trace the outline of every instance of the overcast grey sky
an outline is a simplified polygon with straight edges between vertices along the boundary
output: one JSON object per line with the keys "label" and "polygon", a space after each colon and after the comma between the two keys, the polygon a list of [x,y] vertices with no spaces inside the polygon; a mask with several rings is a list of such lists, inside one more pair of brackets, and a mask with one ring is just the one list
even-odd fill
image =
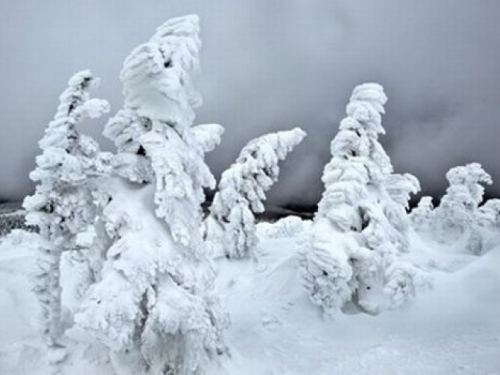
{"label": "overcast grey sky", "polygon": [[[118,77],[123,60],[135,46],[149,39],[156,27],[170,17],[191,13],[200,14],[202,24],[202,79],[200,83],[205,105],[198,111],[197,122],[218,122],[226,128],[222,144],[207,159],[217,175],[234,160],[242,146],[251,138],[267,132],[301,126],[309,135],[283,165],[281,180],[270,195],[271,203],[316,203],[323,189],[320,179],[323,166],[329,159],[329,142],[336,133],[352,88],[360,82],[375,81],[383,85],[389,98],[384,124],[388,134],[381,139],[398,172],[411,172],[419,178],[425,193],[437,193],[446,186],[444,174],[451,166],[472,161],[481,162],[497,183],[489,192],[500,196],[500,0],[459,1],[455,0],[272,0],[198,0],[45,0],[0,0],[0,201],[19,199],[33,188],[27,176],[38,153],[37,143],[56,109],[58,97],[74,72],[89,68],[103,80],[101,86],[93,95],[111,100],[112,114],[121,107],[121,87]],[[83,131],[97,138],[106,150],[112,147],[100,137],[105,120],[90,123]]]}

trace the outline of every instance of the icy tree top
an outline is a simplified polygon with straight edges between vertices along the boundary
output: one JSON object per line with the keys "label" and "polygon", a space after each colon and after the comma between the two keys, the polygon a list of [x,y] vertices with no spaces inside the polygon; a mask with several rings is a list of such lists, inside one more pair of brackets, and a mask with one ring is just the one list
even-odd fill
{"label": "icy tree top", "polygon": [[383,220],[391,223],[386,226],[397,230],[389,230],[393,243],[402,243],[401,248],[405,248],[403,232],[406,225],[405,217],[410,194],[418,192],[420,188],[418,180],[410,174],[394,174],[390,159],[377,138],[385,132],[381,119],[387,98],[381,86],[375,83],[367,83],[358,86],[354,89],[346,109],[347,116],[341,121],[339,132],[331,142],[332,160],[326,165],[322,178],[326,188],[318,207],[317,219],[326,218],[336,227],[344,231],[355,229],[361,231],[371,215],[371,222],[376,223],[377,210],[372,210],[372,206],[383,206],[384,216]]}
{"label": "icy tree top", "polygon": [[446,177],[450,184],[450,188],[457,187],[455,186],[463,185],[471,195],[473,200],[478,204],[481,202],[484,194],[484,187],[480,184],[492,184],[492,177],[485,171],[479,163],[471,163],[464,166],[458,166],[451,169],[447,172]]}
{"label": "icy tree top", "polygon": [[287,154],[297,145],[302,141],[306,134],[303,130],[297,127],[291,130],[268,134],[251,140],[241,151],[236,163],[246,163],[253,159],[258,160],[262,167],[265,163],[270,166],[275,165],[278,160],[284,160]]}
{"label": "icy tree top", "polygon": [[39,143],[40,147],[43,151],[42,155],[37,157],[37,168],[29,175],[33,181],[47,181],[76,182],[84,180],[87,172],[99,167],[94,164],[99,161],[93,159],[99,152],[99,148],[96,142],[89,137],[80,134],[76,127],[80,123],[86,118],[97,118],[110,109],[107,101],[99,99],[91,99],[88,92],[90,88],[98,83],[97,79],[93,78],[90,71],[86,70],[74,75],[68,82],[68,87],[60,97],[60,103],[54,118],[50,123]]}
{"label": "icy tree top", "polygon": [[340,129],[357,129],[361,126],[367,131],[376,134],[385,134],[385,130],[381,124],[381,114],[385,114],[384,106],[387,101],[387,99],[382,86],[376,83],[365,83],[358,86],[354,89],[346,109],[347,118],[342,121]]}
{"label": "icy tree top", "polygon": [[434,207],[433,202],[432,203],[433,199],[431,196],[423,196],[419,201],[416,208],[413,210],[412,211],[412,212],[416,210],[416,209],[420,209],[428,211],[430,211],[435,208]]}
{"label": "icy tree top", "polygon": [[389,195],[393,200],[397,204],[407,209],[409,208],[410,195],[418,193],[420,190],[420,184],[417,178],[409,173],[403,174],[392,174],[387,178],[385,182],[385,186],[387,190]]}
{"label": "icy tree top", "polygon": [[193,75],[199,70],[199,51],[201,44],[199,37],[199,18],[195,15],[188,16],[171,19],[158,28],[156,34],[147,42],[135,48],[125,61],[120,77],[124,86],[125,105],[137,111],[139,115],[155,120],[161,120],[179,129],[184,129],[192,125],[195,115],[193,109],[201,104],[201,98],[193,84]]}
{"label": "icy tree top", "polygon": [[[199,21],[195,15],[171,19],[158,28],[150,41],[139,46],[126,58],[121,75],[124,97],[124,107],[107,123],[103,133],[106,137],[113,141],[120,154],[112,160],[116,172],[121,176],[135,182],[152,182],[153,175],[144,144],[146,138],[152,138],[151,134],[144,138],[149,133],[155,133],[163,139],[170,130],[177,131],[183,140],[191,144],[191,129],[195,116],[193,108],[201,104],[201,97],[194,87],[192,77],[199,70],[199,49],[201,45],[199,37]],[[202,148],[209,145],[199,145]]]}
{"label": "icy tree top", "polygon": [[[382,87],[374,83],[365,83],[354,88],[350,101],[346,109],[347,116],[341,121],[339,132],[331,142],[331,150],[332,158],[325,168],[322,178],[326,188],[319,206],[318,216],[328,215],[332,213],[333,207],[343,204],[353,205],[358,203],[367,193],[365,186],[368,182],[382,183],[392,172],[392,166],[389,158],[378,141],[378,134],[385,132],[381,123],[381,114],[385,112],[383,106],[387,99]],[[396,190],[401,191],[401,186]]]}
{"label": "icy tree top", "polygon": [[446,230],[454,227],[463,230],[469,226],[476,219],[475,212],[479,204],[483,201],[484,189],[483,184],[491,184],[492,180],[490,175],[484,171],[480,164],[476,163],[472,163],[464,166],[460,166],[450,169],[446,175],[450,185],[447,189],[446,193],[442,198],[440,204],[436,210],[437,217],[439,218],[441,224]]}
{"label": "icy tree top", "polygon": [[97,83],[97,79],[93,78],[90,71],[83,71],[76,74],[69,80],[67,88],[60,97],[60,103],[54,118],[49,124],[44,136],[39,143],[43,153],[36,158],[36,167],[30,174],[30,178],[38,183],[35,194],[25,198],[23,205],[28,212],[27,220],[30,224],[39,226],[43,237],[48,238],[50,234],[49,229],[54,223],[53,215],[65,218],[58,227],[75,231],[81,228],[91,210],[91,204],[85,206],[83,199],[87,199],[84,190],[77,190],[72,188],[87,184],[90,177],[100,177],[109,170],[110,153],[101,152],[97,143],[90,137],[80,134],[77,127],[87,118],[96,118],[109,110],[108,102],[100,99],[91,99],[88,90]]}
{"label": "icy tree top", "polygon": [[265,198],[265,193],[277,180],[279,172],[278,161],[284,160],[287,154],[298,144],[302,141],[306,134],[300,127],[289,131],[283,131],[262,136],[251,141],[244,147],[235,163],[223,173],[219,185],[219,191],[214,198],[214,203],[211,211],[225,217],[227,213],[219,211],[229,210],[243,198],[249,202],[250,207],[253,212],[262,212],[264,207],[262,202]]}
{"label": "icy tree top", "polygon": [[340,131],[332,141],[331,146],[331,153],[334,158],[339,158],[343,160],[354,157],[359,162],[361,162],[366,166],[362,168],[368,168],[373,179],[381,180],[383,175],[389,175],[393,170],[389,158],[378,141],[378,135],[385,133],[381,120],[381,116],[384,112],[384,105],[387,99],[382,87],[378,84],[374,83],[366,83],[358,86],[354,89],[346,109],[347,116],[341,122],[339,129]]}
{"label": "icy tree top", "polygon": [[265,193],[277,181],[279,173],[278,162],[285,159],[286,155],[297,145],[302,141],[306,134],[299,127],[289,131],[283,131],[262,136],[250,141],[242,150],[235,163],[223,173],[206,222],[207,234],[208,241],[219,249],[223,249],[227,256],[233,258],[240,258],[248,256],[258,241],[256,234],[254,213],[264,212],[263,202],[266,198]]}
{"label": "icy tree top", "polygon": [[68,87],[60,96],[60,103],[53,120],[49,125],[44,136],[39,143],[41,149],[43,150],[49,147],[58,147],[67,149],[68,153],[77,139],[75,125],[80,122],[86,117],[97,118],[109,110],[109,105],[107,101],[99,99],[90,99],[89,90],[100,82],[94,78],[89,70],[85,70],[77,73],[69,80]]}

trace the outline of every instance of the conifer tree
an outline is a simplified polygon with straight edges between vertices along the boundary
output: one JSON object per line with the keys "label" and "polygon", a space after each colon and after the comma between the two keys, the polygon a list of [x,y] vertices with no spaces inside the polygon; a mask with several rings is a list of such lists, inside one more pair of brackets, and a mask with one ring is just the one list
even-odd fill
{"label": "conifer tree", "polygon": [[478,212],[478,224],[487,230],[491,230],[496,231],[500,230],[500,199],[488,199],[483,205],[479,207]]}
{"label": "conifer tree", "polygon": [[215,181],[203,159],[205,153],[211,151],[220,141],[223,128],[216,124],[193,126],[195,107],[202,103],[191,79],[197,70],[200,44],[198,16],[187,16],[169,20],[159,28],[150,41],[137,47],[124,62],[121,78],[124,88],[124,107],[106,126],[105,135],[113,140],[119,150],[112,163],[118,176],[112,187],[112,199],[103,210],[103,225],[110,243],[98,282],[91,287],[76,319],[79,326],[110,348],[121,359],[128,355],[137,357],[140,367],[136,372],[147,371],[156,374],[201,374],[223,349],[222,332],[227,322],[213,291],[214,272],[201,233],[201,204],[204,199],[203,188],[214,188]]}
{"label": "conifer tree", "polygon": [[331,143],[332,160],[325,168],[322,179],[326,186],[315,217],[309,247],[303,250],[300,263],[305,285],[315,303],[319,304],[327,312],[332,312],[352,303],[363,311],[375,314],[386,308],[398,306],[414,294],[417,286],[418,270],[403,260],[403,256],[408,250],[406,210],[410,193],[415,193],[420,187],[414,176],[394,174],[390,160],[378,140],[378,136],[385,133],[380,120],[387,99],[381,85],[370,83],[356,87],[346,108],[347,116],[340,124],[340,131]]}
{"label": "conifer tree", "polygon": [[103,100],[90,98],[88,91],[98,82],[89,71],[83,71],[76,74],[69,80],[68,87],[60,97],[60,103],[53,121],[49,125],[43,138],[39,143],[43,153],[36,158],[36,169],[30,173],[30,178],[37,183],[35,194],[25,199],[24,206],[27,211],[27,224],[39,227],[41,240],[40,252],[37,262],[38,269],[35,278],[35,293],[41,305],[43,332],[50,346],[57,346],[62,331],[61,324],[61,301],[60,266],[61,256],[64,251],[77,249],[77,235],[94,224],[95,212],[92,192],[95,187],[95,179],[108,173],[109,154],[101,153],[96,142],[87,136],[80,134],[78,127],[86,118],[97,118],[110,109],[108,103]]}
{"label": "conifer tree", "polygon": [[242,150],[235,163],[223,173],[206,222],[207,237],[209,242],[218,249],[218,253],[224,253],[229,258],[239,258],[248,257],[257,242],[254,213],[260,213],[264,211],[265,194],[278,179],[279,171],[278,161],[284,160],[289,152],[305,138],[305,132],[298,128],[291,130],[268,134],[257,138],[249,142]]}
{"label": "conifer tree", "polygon": [[423,196],[420,200],[417,206],[412,209],[409,217],[412,225],[414,229],[418,232],[429,232],[433,230],[434,218],[434,206],[432,202],[432,197],[428,196]]}
{"label": "conifer tree", "polygon": [[453,167],[446,175],[449,182],[449,186],[439,205],[435,210],[435,233],[440,241],[446,242],[467,235],[467,248],[469,252],[480,255],[482,247],[482,241],[477,222],[478,206],[482,202],[484,194],[484,189],[483,184],[492,184],[491,176],[485,172],[481,165],[477,163],[471,163],[464,166]]}

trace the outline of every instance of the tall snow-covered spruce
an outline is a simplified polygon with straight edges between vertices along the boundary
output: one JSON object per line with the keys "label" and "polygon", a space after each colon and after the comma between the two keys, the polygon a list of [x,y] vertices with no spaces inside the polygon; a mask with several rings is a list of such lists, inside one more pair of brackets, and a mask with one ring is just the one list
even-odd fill
{"label": "tall snow-covered spruce", "polygon": [[112,350],[116,365],[135,362],[139,367],[132,371],[156,374],[202,374],[209,366],[216,365],[216,357],[223,352],[222,334],[226,319],[213,292],[214,273],[201,232],[202,214],[200,206],[204,199],[203,188],[214,188],[215,181],[203,159],[205,153],[211,151],[220,141],[222,126],[213,124],[192,126],[195,116],[193,108],[201,104],[201,99],[193,84],[193,75],[198,71],[199,37],[199,21],[197,16],[187,16],[169,20],[159,28],[150,41],[137,47],[125,61],[121,76],[124,88],[124,107],[107,125],[104,134],[115,142],[118,152],[112,161],[117,177],[112,185],[112,199],[104,209],[103,216],[104,227],[111,244],[107,251],[99,281],[91,287],[76,319],[78,325]]}
{"label": "tall snow-covered spruce", "polygon": [[109,161],[109,154],[100,152],[97,143],[87,136],[81,134],[77,128],[86,118],[97,118],[110,109],[108,103],[103,100],[90,98],[88,90],[98,82],[89,71],[83,71],[76,74],[69,80],[68,87],[60,97],[60,103],[53,121],[49,125],[39,144],[43,152],[36,159],[36,168],[30,175],[31,179],[37,183],[35,194],[25,199],[24,206],[27,211],[27,223],[39,227],[41,242],[39,246],[40,252],[37,262],[38,269],[35,278],[35,293],[41,305],[43,333],[51,346],[56,346],[62,332],[61,323],[61,299],[60,268],[61,256],[64,251],[78,249],[78,234],[84,232],[93,225],[96,211],[92,192],[96,186],[95,179],[107,173]]}
{"label": "tall snow-covered spruce", "polygon": [[322,179],[326,186],[313,224],[309,246],[301,252],[300,264],[305,286],[315,303],[319,305],[328,313],[350,306],[372,314],[378,313],[384,309],[399,306],[414,295],[419,284],[423,281],[417,269],[403,258],[408,249],[406,210],[410,193],[419,191],[418,179],[408,174],[394,174],[390,160],[378,140],[378,135],[386,133],[380,121],[387,98],[381,86],[373,83],[358,85],[354,90],[346,110],[348,116],[340,123],[340,131],[331,143],[332,160],[325,167]]}
{"label": "tall snow-covered spruce", "polygon": [[223,173],[208,216],[205,222],[207,239],[214,249],[217,255],[223,253],[229,258],[239,258],[248,257],[258,240],[256,233],[254,213],[260,213],[264,211],[265,194],[278,179],[279,171],[279,161],[284,160],[289,152],[302,141],[306,134],[300,127],[290,130],[264,135],[249,142],[242,150],[235,163]]}

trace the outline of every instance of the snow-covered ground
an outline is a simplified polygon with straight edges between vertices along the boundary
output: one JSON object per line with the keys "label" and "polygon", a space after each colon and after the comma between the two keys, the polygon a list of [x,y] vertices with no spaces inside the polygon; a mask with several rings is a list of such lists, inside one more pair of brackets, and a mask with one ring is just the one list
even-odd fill
{"label": "snow-covered ground", "polygon": [[[417,237],[413,238],[413,255],[432,270],[434,285],[432,289],[419,295],[412,303],[397,311],[387,312],[378,316],[344,314],[329,318],[323,316],[318,308],[311,303],[301,284],[297,269],[297,251],[300,246],[300,237],[269,230],[269,224],[262,224],[260,228],[261,240],[257,253],[258,260],[230,261],[224,260],[219,263],[217,286],[221,294],[224,307],[231,317],[231,324],[226,338],[231,353],[224,363],[227,373],[240,375],[251,374],[309,374],[357,374],[408,374],[423,375],[468,374],[489,375],[500,374],[500,247],[495,248],[480,257],[456,253],[453,249],[433,245]],[[45,353],[37,332],[36,321],[37,308],[35,299],[30,290],[29,276],[34,264],[33,234],[9,236],[0,245],[0,374],[44,375],[50,373]],[[61,374],[113,374],[104,351],[99,348],[74,347],[70,344],[69,357],[62,363]],[[219,369],[212,374],[221,374]]]}

